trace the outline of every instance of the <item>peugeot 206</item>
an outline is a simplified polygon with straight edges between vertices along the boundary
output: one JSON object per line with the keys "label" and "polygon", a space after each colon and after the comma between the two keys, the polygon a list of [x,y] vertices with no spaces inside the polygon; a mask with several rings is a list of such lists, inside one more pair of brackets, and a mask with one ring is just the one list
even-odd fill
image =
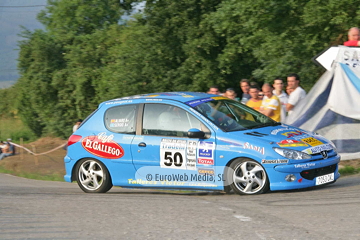
{"label": "peugeot 206", "polygon": [[76,181],[83,191],[89,193],[103,193],[108,191],[114,186],[129,188],[187,189],[222,191],[248,195],[263,193],[267,191],[298,189],[333,183],[339,178],[338,165],[340,158],[333,143],[320,135],[274,121],[266,116],[236,101],[221,96],[191,92],[165,92],[132,96],[106,101],[100,104],[96,110],[85,119],[77,131],[70,136],[68,141],[67,154],[64,159],[66,171],[65,180],[69,182]]}

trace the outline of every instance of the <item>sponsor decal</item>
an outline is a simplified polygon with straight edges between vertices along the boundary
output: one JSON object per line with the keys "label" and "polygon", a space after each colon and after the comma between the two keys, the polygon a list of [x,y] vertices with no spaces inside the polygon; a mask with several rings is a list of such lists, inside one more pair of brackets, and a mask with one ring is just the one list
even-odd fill
{"label": "sponsor decal", "polygon": [[214,169],[208,168],[199,168],[198,170],[198,174],[203,175],[215,175],[215,173]]}
{"label": "sponsor decal", "polygon": [[304,138],[300,140],[308,144],[313,147],[315,146],[322,145],[323,143],[317,139],[313,138],[314,137],[310,137],[308,138]]}
{"label": "sponsor decal", "polygon": [[198,164],[207,165],[214,165],[214,159],[200,158],[197,159]]}
{"label": "sponsor decal", "polygon": [[145,99],[145,101],[162,101],[162,99]]}
{"label": "sponsor decal", "polygon": [[185,103],[188,105],[192,107],[194,107],[202,103],[207,102],[214,100],[215,99],[209,98],[205,98],[203,99],[195,100],[187,102]]}
{"label": "sponsor decal", "polygon": [[117,104],[131,103],[134,101],[130,100],[125,100],[123,101],[117,101],[111,102],[107,102],[106,105]]}
{"label": "sponsor decal", "polygon": [[295,164],[294,167],[297,168],[307,169],[308,168],[316,166],[315,165],[315,163],[305,163],[303,164]]}
{"label": "sponsor decal", "polygon": [[243,147],[243,145],[242,144],[237,142],[231,141],[224,139],[218,138],[219,140],[229,144],[229,145],[233,147],[234,146],[239,147]]}
{"label": "sponsor decal", "polygon": [[196,170],[196,159],[197,143],[198,145],[197,141],[188,140],[187,142],[186,159],[187,157],[186,168],[189,170]]}
{"label": "sponsor decal", "polygon": [[296,128],[280,128],[278,129],[272,130],[271,133],[272,135],[276,135],[280,132],[282,131],[297,130]]}
{"label": "sponsor decal", "polygon": [[211,97],[212,99],[217,100],[229,100],[229,99],[225,97],[220,96],[218,97]]}
{"label": "sponsor decal", "polygon": [[312,147],[306,149],[301,152],[304,152],[308,154],[316,154],[321,152],[324,151],[332,150],[333,148],[331,144],[323,144],[323,145]]}
{"label": "sponsor decal", "polygon": [[149,96],[145,96],[148,97],[156,97],[160,95],[147,95]]}
{"label": "sponsor decal", "polygon": [[110,122],[109,126],[114,128],[117,127],[121,128],[124,127],[128,127],[129,125],[130,120],[126,118],[122,118],[124,119],[111,119]]}
{"label": "sponsor decal", "polygon": [[287,136],[285,137],[289,138],[296,136],[299,136],[305,134],[306,134],[306,132],[298,130],[294,131],[293,131],[282,133],[282,135]]}
{"label": "sponsor decal", "polygon": [[308,145],[305,143],[301,141],[293,140],[281,140],[283,141],[276,143],[281,147],[298,147],[303,146],[307,147]]}
{"label": "sponsor decal", "polygon": [[288,159],[277,159],[269,160],[263,159],[261,163],[264,164],[279,164],[288,163]]}
{"label": "sponsor decal", "polygon": [[92,154],[104,158],[113,159],[117,159],[123,157],[124,153],[123,149],[119,144],[112,140],[114,136],[112,135],[107,136],[105,132],[103,132],[96,135],[94,135],[86,137],[82,140],[82,144],[83,148]]}
{"label": "sponsor decal", "polygon": [[163,138],[160,145],[160,155],[161,159],[160,163],[160,167],[163,168],[186,169],[189,170],[197,170],[196,158],[198,142],[191,140],[169,139]]}
{"label": "sponsor decal", "polygon": [[251,143],[246,142],[245,144],[244,142],[244,149],[249,149],[257,151],[262,154],[264,155],[265,153],[265,148],[263,147],[256,146],[249,144]]}
{"label": "sponsor decal", "polygon": [[214,154],[215,146],[214,142],[210,142],[200,141],[198,144],[198,151],[197,158],[198,156],[197,162],[198,164],[209,165],[214,165]]}

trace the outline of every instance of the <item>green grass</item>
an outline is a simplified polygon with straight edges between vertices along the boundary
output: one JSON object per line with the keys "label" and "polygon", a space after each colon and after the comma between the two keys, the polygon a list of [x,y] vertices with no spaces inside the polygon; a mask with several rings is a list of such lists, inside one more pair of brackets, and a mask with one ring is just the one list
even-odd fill
{"label": "green grass", "polygon": [[4,173],[25,178],[38,180],[53,181],[60,181],[64,182],[64,179],[62,175],[56,174],[46,175],[33,173],[19,172],[6,169],[2,166],[0,166],[0,173]]}
{"label": "green grass", "polygon": [[13,142],[19,142],[21,137],[22,138],[24,142],[30,142],[36,140],[36,137],[27,126],[24,125],[20,119],[14,118],[2,118],[4,117],[0,118],[0,140],[4,141],[8,138],[11,138]]}
{"label": "green grass", "polygon": [[339,169],[339,173],[344,176],[349,175],[360,173],[360,168],[357,168],[357,169],[351,166],[346,166],[343,168]]}

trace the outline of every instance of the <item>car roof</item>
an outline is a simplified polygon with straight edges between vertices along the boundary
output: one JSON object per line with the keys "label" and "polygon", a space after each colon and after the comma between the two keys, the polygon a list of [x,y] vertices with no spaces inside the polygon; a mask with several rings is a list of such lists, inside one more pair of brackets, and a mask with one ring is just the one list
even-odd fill
{"label": "car roof", "polygon": [[136,95],[114,99],[103,102],[109,104],[124,100],[145,99],[164,99],[173,100],[181,102],[189,102],[189,101],[201,99],[211,97],[221,97],[218,95],[211,94],[200,92],[162,92],[158,93],[150,93],[146,94]]}

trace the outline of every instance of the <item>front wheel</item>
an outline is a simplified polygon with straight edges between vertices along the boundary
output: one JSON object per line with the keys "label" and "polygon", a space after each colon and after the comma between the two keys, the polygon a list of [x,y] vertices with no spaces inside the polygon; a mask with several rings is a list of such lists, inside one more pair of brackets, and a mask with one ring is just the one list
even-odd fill
{"label": "front wheel", "polygon": [[79,162],[76,166],[76,179],[79,186],[84,192],[89,193],[104,193],[110,190],[112,186],[110,175],[107,169],[104,164],[99,161],[92,159],[84,159]]}
{"label": "front wheel", "polygon": [[264,193],[269,190],[269,181],[265,170],[262,165],[255,161],[250,159],[240,158],[233,161],[229,166],[231,171],[227,171],[227,180],[230,185],[231,189],[236,193],[243,195],[247,195]]}

